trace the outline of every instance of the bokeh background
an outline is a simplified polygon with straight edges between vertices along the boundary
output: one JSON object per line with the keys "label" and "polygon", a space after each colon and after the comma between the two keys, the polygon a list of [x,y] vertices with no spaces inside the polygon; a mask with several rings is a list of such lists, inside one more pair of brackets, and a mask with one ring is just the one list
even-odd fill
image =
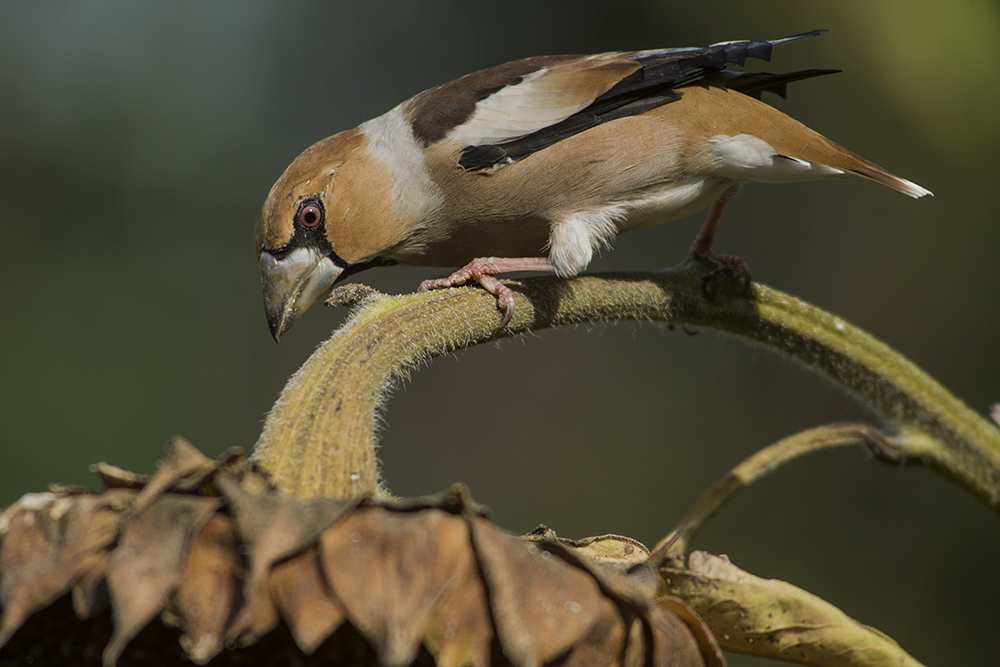
{"label": "bokeh background", "polygon": [[[180,433],[212,456],[235,444],[250,449],[283,382],[345,316],[345,310],[316,308],[275,346],[265,325],[251,235],[255,215],[273,181],[306,145],[385,111],[421,90],[482,67],[530,55],[698,45],[739,38],[774,38],[816,28],[831,29],[825,36],[777,49],[767,71],[838,67],[844,73],[796,84],[778,107],[887,168],[934,191],[936,198],[916,201],[863,181],[746,187],[723,223],[716,249],[746,257],[756,279],[806,299],[863,327],[909,356],[981,413],[1000,398],[1000,331],[997,191],[1000,7],[994,0],[682,2],[576,0],[572,2],[403,0],[378,2],[37,2],[0,4],[0,299],[0,506],[53,481],[94,485],[86,466],[98,460],[150,472],[168,437]],[[542,522],[571,538],[614,531],[655,543],[709,484],[754,450],[806,427],[871,415],[813,373],[758,348],[705,330],[693,338],[652,325],[608,325],[550,331],[436,360],[395,391],[386,410],[380,450],[389,487],[404,496],[435,492],[460,479],[512,530],[525,531]],[[694,546],[723,554],[756,574],[798,583],[884,631],[927,664],[994,664],[999,518],[955,486],[927,471],[884,467],[855,450],[800,460],[747,491],[710,523]],[[699,216],[621,238],[592,270],[652,270],[681,261],[702,220]],[[381,291],[400,293],[443,271],[391,268],[358,276]]]}

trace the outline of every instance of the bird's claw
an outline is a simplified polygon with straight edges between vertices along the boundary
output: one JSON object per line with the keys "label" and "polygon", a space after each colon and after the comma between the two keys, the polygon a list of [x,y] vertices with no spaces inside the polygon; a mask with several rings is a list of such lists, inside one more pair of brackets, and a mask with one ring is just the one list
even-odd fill
{"label": "bird's claw", "polygon": [[496,296],[498,309],[503,313],[502,319],[498,329],[502,329],[508,325],[512,319],[514,308],[514,299],[513,292],[499,281],[488,269],[493,268],[485,262],[479,264],[476,261],[445,278],[426,280],[420,284],[418,291],[422,292],[459,286],[471,281],[478,283],[488,292]]}
{"label": "bird's claw", "polygon": [[705,254],[696,255],[716,264],[717,268],[702,277],[701,285],[702,293],[710,300],[714,300],[720,290],[720,280],[725,276],[738,281],[739,285],[738,296],[747,296],[752,286],[752,278],[747,263],[740,257],[731,255]]}

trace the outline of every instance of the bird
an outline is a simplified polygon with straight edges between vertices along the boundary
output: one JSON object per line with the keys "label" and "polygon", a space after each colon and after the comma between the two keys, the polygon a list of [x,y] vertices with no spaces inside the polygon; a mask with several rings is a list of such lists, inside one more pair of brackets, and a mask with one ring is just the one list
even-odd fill
{"label": "bird", "polygon": [[738,40],[697,47],[581,55],[537,56],[490,67],[417,94],[382,115],[311,145],[290,164],[270,190],[256,221],[255,238],[268,324],[275,342],[337,281],[366,268],[391,264],[459,269],[447,277],[422,282],[421,291],[475,282],[497,297],[501,329],[511,321],[514,294],[495,276],[511,271],[543,271],[567,278],[578,274],[619,234],[674,220],[708,208],[707,217],[687,257],[703,256],[734,268],[749,283],[749,269],[740,257],[714,254],[713,240],[721,215],[744,182],[778,183],[856,177],[872,180],[916,199],[933,193],[877,166],[760,100],[765,91],[785,98],[788,83],[839,71],[818,68],[778,74],[726,69],[752,58],[769,62],[774,47],[822,34],[817,30],[774,40]]}

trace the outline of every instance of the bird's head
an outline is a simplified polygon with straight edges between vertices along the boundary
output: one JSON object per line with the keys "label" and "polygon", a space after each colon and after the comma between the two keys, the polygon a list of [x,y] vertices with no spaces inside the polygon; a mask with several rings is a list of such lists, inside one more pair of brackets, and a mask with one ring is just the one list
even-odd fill
{"label": "bird's head", "polygon": [[266,318],[275,341],[339,280],[364,268],[385,263],[378,254],[393,244],[378,231],[386,228],[385,221],[392,207],[377,193],[390,191],[387,170],[371,159],[364,136],[355,129],[325,139],[308,148],[288,167],[272,188],[257,218],[255,232],[255,245],[259,259]]}

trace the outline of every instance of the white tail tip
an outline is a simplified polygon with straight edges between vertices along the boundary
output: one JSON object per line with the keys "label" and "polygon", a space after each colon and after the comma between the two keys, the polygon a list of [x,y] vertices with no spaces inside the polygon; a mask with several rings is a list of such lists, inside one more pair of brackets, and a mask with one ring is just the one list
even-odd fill
{"label": "white tail tip", "polygon": [[913,198],[920,198],[926,196],[933,196],[932,192],[908,180],[897,177],[898,182],[895,189]]}

